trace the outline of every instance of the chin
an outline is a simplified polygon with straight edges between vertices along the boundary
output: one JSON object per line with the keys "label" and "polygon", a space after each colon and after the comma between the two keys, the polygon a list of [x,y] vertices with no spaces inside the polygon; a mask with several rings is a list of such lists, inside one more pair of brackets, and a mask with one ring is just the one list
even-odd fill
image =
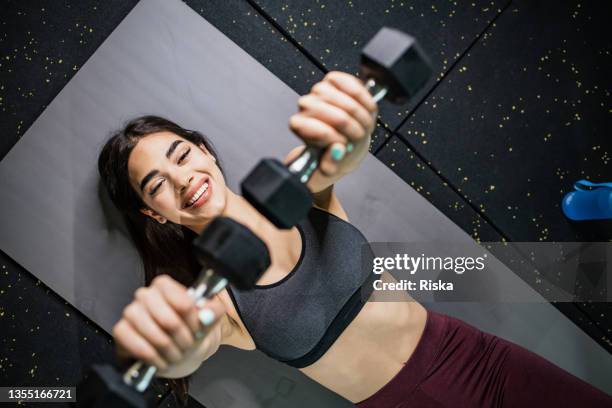
{"label": "chin", "polygon": [[199,224],[206,224],[216,217],[223,215],[223,211],[225,207],[225,203],[221,203],[211,202],[206,206],[199,208],[195,215],[195,222]]}

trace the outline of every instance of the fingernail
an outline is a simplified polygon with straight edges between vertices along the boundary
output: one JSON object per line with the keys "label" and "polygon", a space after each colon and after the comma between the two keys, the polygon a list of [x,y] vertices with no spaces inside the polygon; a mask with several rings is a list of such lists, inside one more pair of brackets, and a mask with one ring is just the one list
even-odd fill
{"label": "fingernail", "polygon": [[202,309],[198,314],[200,320],[204,326],[208,326],[208,325],[212,324],[215,318],[214,312],[210,309]]}
{"label": "fingernail", "polygon": [[348,144],[347,142],[347,146],[346,149],[348,153],[352,152],[352,151],[354,147],[353,143],[349,142]]}
{"label": "fingernail", "polygon": [[340,145],[334,145],[332,148],[331,153],[332,159],[336,161],[339,161],[344,157],[345,153],[345,149]]}
{"label": "fingernail", "polygon": [[205,298],[201,298],[203,299],[199,299],[196,303],[196,305],[198,308],[202,308],[207,302],[207,299]]}

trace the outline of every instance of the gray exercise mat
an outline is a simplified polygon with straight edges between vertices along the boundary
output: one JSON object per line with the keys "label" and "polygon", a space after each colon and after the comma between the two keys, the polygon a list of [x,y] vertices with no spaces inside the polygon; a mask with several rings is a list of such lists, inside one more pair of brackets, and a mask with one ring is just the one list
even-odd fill
{"label": "gray exercise mat", "polygon": [[[0,164],[0,189],[3,193],[0,238],[0,248],[99,325],[109,332],[142,280],[142,267],[116,212],[102,193],[96,169],[97,155],[110,130],[116,129],[126,120],[140,114],[159,114],[211,137],[227,170],[228,185],[237,192],[240,179],[264,156],[282,157],[300,141],[288,131],[287,120],[295,111],[298,95],[180,0],[144,0],[139,3],[52,102]],[[605,351],[554,308],[545,302],[524,304],[437,303],[429,306],[520,344],[607,392],[612,392],[609,375],[612,370],[612,359]],[[443,238],[453,242],[472,243],[472,239],[374,157],[369,155],[356,173],[338,183],[338,194],[354,224],[372,241],[429,242]],[[305,377],[299,371],[266,358],[263,354],[222,347],[193,377],[191,395],[208,407],[344,407],[352,404]],[[491,293],[503,293],[505,285],[512,284],[532,297],[534,292],[507,269],[500,267],[489,283]]]}

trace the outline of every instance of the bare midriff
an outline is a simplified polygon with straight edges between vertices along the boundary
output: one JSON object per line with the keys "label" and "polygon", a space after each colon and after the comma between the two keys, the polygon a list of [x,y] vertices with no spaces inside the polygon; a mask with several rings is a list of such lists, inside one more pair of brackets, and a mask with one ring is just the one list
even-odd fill
{"label": "bare midriff", "polygon": [[[398,294],[393,296],[393,301],[378,301],[375,291],[354,319],[319,360],[307,367],[300,369],[304,374],[320,384],[354,403],[360,402],[374,394],[388,383],[403,367],[414,351],[424,331],[426,319],[426,309],[406,294],[403,300]],[[223,342],[246,350],[255,348],[253,340],[242,323],[228,294],[223,292],[222,297],[228,309],[228,314],[242,330],[236,330],[233,340]],[[394,281],[393,277],[386,272],[381,275],[382,281]]]}
{"label": "bare midriff", "polygon": [[[375,292],[356,317],[321,358],[311,365],[300,370],[309,377],[352,402],[357,403],[371,396],[388,383],[403,367],[414,351],[423,333],[426,320],[426,310],[418,303],[406,295],[405,301],[401,301],[394,294],[393,301],[375,301]],[[387,279],[393,279],[390,275],[385,274]]]}

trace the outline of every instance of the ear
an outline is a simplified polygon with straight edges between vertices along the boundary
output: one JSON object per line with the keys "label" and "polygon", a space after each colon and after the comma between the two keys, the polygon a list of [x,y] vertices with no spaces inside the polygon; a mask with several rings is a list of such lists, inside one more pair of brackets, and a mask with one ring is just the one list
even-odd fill
{"label": "ear", "polygon": [[154,219],[161,224],[165,224],[167,222],[166,218],[160,215],[156,212],[153,210],[146,208],[141,208],[139,211],[145,215],[150,217]]}
{"label": "ear", "polygon": [[215,157],[211,154],[205,146],[205,145],[201,143],[198,145],[201,150],[206,154],[210,156],[213,161],[216,161]]}

